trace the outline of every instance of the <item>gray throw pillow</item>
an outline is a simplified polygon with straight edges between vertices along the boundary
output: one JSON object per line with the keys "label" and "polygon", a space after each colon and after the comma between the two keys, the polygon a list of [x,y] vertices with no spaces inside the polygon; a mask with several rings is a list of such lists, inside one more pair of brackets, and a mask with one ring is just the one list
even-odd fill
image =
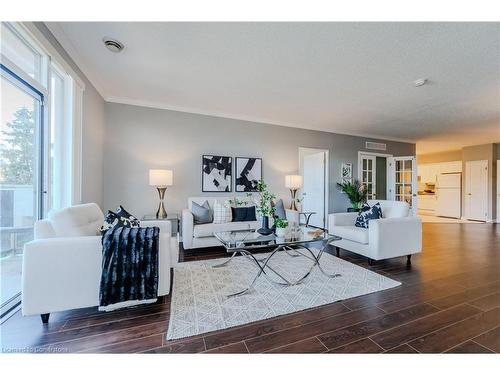
{"label": "gray throw pillow", "polygon": [[194,219],[194,224],[200,224],[211,223],[213,220],[212,214],[210,210],[210,207],[208,201],[205,201],[201,206],[195,202],[192,202],[192,206],[191,211],[193,215]]}
{"label": "gray throw pillow", "polygon": [[286,220],[286,210],[285,212],[284,204],[282,199],[279,199],[274,205],[275,210],[274,214],[274,218],[278,218],[281,219]]}

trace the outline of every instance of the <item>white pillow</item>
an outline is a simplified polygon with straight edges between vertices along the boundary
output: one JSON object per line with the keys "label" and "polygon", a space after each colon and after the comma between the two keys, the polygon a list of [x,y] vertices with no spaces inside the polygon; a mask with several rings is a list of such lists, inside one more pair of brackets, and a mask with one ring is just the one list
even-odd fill
{"label": "white pillow", "polygon": [[223,202],[219,202],[217,199],[214,203],[213,208],[213,222],[214,224],[218,224],[227,223],[232,221],[232,217],[231,206],[229,202],[227,201]]}

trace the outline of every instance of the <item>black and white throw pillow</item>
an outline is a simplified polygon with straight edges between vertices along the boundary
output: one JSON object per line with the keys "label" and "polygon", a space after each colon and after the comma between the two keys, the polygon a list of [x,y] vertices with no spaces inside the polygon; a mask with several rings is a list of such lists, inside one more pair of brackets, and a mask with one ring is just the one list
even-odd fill
{"label": "black and white throw pillow", "polygon": [[120,205],[116,213],[110,210],[109,210],[105,217],[104,222],[100,229],[101,233],[104,234],[108,230],[115,227],[140,227],[140,221],[134,216],[129,213]]}
{"label": "black and white throw pillow", "polygon": [[117,209],[116,214],[120,219],[123,225],[121,226],[130,227],[140,227],[140,221],[134,216],[128,212],[120,205],[118,211]]}
{"label": "black and white throw pillow", "polygon": [[370,207],[366,202],[361,209],[356,220],[355,225],[356,227],[365,228],[369,228],[369,221],[375,219],[380,219],[382,216],[382,212],[381,207],[379,201],[377,203]]}

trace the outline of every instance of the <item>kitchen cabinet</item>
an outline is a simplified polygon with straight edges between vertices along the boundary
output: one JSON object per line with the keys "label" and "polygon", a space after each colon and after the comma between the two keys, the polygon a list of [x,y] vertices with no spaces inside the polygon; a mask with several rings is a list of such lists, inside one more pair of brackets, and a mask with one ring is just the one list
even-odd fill
{"label": "kitchen cabinet", "polygon": [[436,207],[436,199],[435,195],[418,195],[418,209],[424,213],[430,214],[434,214]]}
{"label": "kitchen cabinet", "polygon": [[437,184],[437,176],[442,173],[462,173],[462,161],[454,161],[452,162],[434,163],[422,164],[418,165],[418,176],[420,177],[419,181],[420,183]]}

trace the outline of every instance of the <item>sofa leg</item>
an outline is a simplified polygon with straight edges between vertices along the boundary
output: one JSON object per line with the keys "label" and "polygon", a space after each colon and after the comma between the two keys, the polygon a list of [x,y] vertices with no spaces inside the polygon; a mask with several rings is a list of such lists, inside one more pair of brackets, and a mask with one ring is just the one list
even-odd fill
{"label": "sofa leg", "polygon": [[407,265],[411,265],[411,255],[407,255]]}
{"label": "sofa leg", "polygon": [[368,259],[368,265],[370,266],[374,265],[375,261],[373,259],[369,258]]}
{"label": "sofa leg", "polygon": [[43,324],[47,324],[49,320],[50,313],[45,313],[47,314],[41,314],[41,319]]}
{"label": "sofa leg", "polygon": [[336,247],[336,256],[339,257],[340,255],[340,248],[338,247]]}

